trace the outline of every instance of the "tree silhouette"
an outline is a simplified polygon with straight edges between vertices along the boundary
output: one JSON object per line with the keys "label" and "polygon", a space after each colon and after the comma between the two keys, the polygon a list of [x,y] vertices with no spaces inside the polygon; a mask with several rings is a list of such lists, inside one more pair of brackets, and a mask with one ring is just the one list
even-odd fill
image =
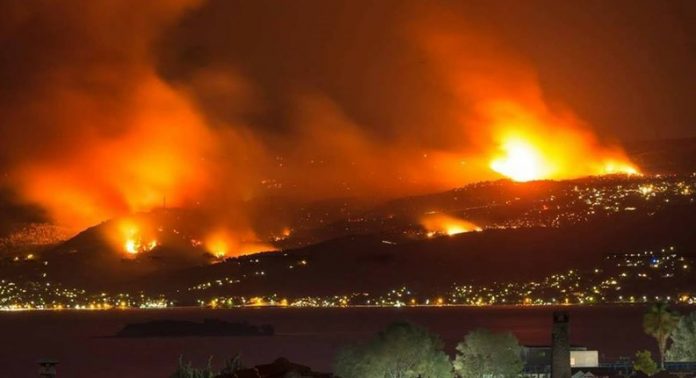
{"label": "tree silhouette", "polygon": [[641,372],[650,377],[660,371],[656,363],[653,359],[650,351],[644,350],[646,351],[638,351],[636,354],[636,358],[633,363],[633,367],[636,372]]}
{"label": "tree silhouette", "polygon": [[688,315],[681,318],[677,326],[673,331],[671,335],[672,344],[667,353],[667,361],[677,361],[692,362],[696,361],[696,312],[693,312]]}
{"label": "tree silhouette", "polygon": [[457,348],[458,354],[454,361],[455,372],[461,377],[466,378],[492,377],[497,378],[517,377],[522,372],[523,364],[521,357],[521,348],[515,336],[510,333],[494,333],[486,329],[479,329],[467,334],[464,341],[458,344]]}
{"label": "tree silhouette", "polygon": [[448,356],[442,350],[443,344],[438,337],[419,327],[408,323],[393,323],[368,343],[345,348],[339,352],[335,366],[335,373],[342,378],[453,378],[452,366]]}
{"label": "tree silhouette", "polygon": [[676,328],[680,318],[679,315],[671,310],[666,303],[659,302],[650,306],[643,319],[643,326],[645,333],[655,338],[658,344],[660,356],[660,367],[664,369],[664,364],[668,340],[672,332]]}

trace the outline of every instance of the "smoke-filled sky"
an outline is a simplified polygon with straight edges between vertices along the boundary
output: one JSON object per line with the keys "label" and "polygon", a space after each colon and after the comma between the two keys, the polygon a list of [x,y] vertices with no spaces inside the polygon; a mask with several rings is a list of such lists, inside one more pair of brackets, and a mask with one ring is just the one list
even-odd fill
{"label": "smoke-filled sky", "polygon": [[79,228],[128,211],[144,210],[162,204],[203,206],[227,221],[243,217],[234,210],[240,201],[271,195],[312,199],[347,196],[393,196],[445,189],[478,180],[501,177],[489,168],[491,158],[520,138],[547,142],[543,152],[554,156],[553,165],[546,164],[543,177],[558,178],[596,173],[599,167],[625,160],[620,141],[696,136],[696,108],[691,103],[696,94],[696,4],[692,1],[348,1],[114,0],[96,1],[4,0],[0,2],[0,166],[3,187],[23,202],[40,206],[58,222]]}

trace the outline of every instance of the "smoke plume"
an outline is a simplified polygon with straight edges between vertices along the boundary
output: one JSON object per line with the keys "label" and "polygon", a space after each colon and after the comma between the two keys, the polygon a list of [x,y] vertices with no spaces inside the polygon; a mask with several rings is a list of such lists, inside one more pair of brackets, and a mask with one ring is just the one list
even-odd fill
{"label": "smoke plume", "polygon": [[447,189],[474,181],[502,177],[491,169],[491,161],[503,153],[510,134],[538,146],[546,170],[540,178],[562,178],[607,172],[607,164],[629,164],[620,149],[601,142],[581,120],[561,105],[547,101],[533,68],[503,42],[461,14],[450,14],[435,6],[390,4],[369,9],[347,4],[308,4],[306,13],[275,2],[273,7],[216,1],[58,1],[32,0],[3,2],[0,6],[0,51],[0,166],[5,173],[2,184],[17,192],[26,202],[43,206],[57,223],[78,229],[112,217],[165,205],[200,208],[221,225],[252,236],[243,203],[271,195],[305,200],[351,196],[389,197]]}

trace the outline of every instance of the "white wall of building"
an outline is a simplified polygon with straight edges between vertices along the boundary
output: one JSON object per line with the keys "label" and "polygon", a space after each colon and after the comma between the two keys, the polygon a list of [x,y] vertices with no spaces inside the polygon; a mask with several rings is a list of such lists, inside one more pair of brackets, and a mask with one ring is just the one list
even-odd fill
{"label": "white wall of building", "polygon": [[594,350],[576,351],[571,350],[570,354],[571,362],[571,367],[598,367],[599,365],[598,351]]}

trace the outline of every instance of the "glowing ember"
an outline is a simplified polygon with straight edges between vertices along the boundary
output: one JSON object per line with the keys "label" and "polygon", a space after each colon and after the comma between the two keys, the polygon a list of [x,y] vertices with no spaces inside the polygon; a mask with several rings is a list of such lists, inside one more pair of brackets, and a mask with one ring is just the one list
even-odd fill
{"label": "glowing ember", "polygon": [[275,241],[281,241],[287,239],[292,234],[292,230],[288,227],[284,227],[281,232],[280,235],[276,235],[272,236],[272,240]]}
{"label": "glowing ember", "polygon": [[433,237],[439,235],[446,235],[450,236],[473,231],[482,231],[482,228],[471,222],[444,214],[434,213],[430,213],[421,219],[421,224],[427,231],[427,237]]}

